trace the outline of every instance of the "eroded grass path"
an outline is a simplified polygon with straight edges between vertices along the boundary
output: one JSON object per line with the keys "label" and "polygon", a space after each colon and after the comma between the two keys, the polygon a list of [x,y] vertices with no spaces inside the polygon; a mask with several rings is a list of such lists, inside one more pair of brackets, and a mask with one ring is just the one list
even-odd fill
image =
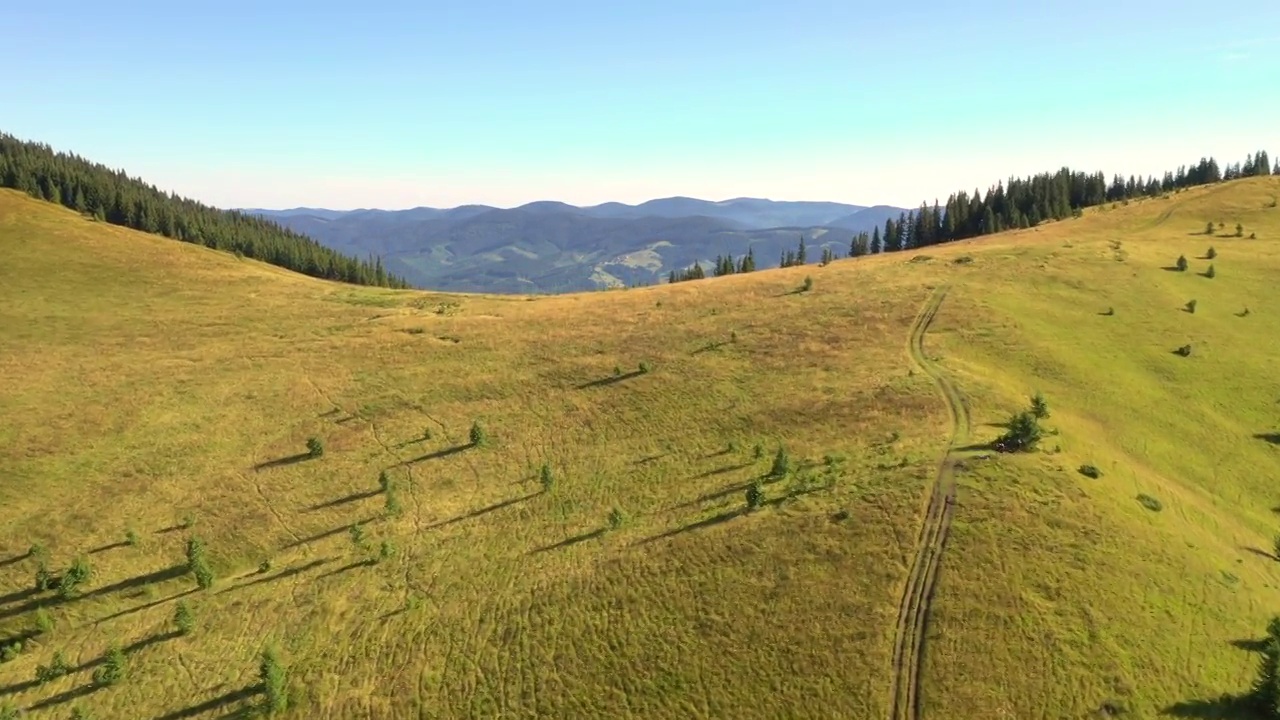
{"label": "eroded grass path", "polygon": [[917,316],[910,333],[909,354],[914,365],[929,375],[943,396],[951,422],[951,438],[928,495],[926,516],[916,543],[916,551],[898,609],[893,656],[893,689],[892,720],[916,720],[921,717],[920,685],[929,610],[953,514],[956,491],[954,449],[968,438],[971,420],[962,398],[952,382],[924,352],[924,338],[950,288],[943,286],[935,290]]}

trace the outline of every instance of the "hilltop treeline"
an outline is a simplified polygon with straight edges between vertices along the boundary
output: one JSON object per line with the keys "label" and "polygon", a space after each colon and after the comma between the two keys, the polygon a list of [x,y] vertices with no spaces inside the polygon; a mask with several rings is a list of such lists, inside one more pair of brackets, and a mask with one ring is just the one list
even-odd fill
{"label": "hilltop treeline", "polygon": [[47,145],[23,141],[0,133],[0,186],[20,190],[34,197],[63,205],[102,221],[246,256],[314,277],[362,285],[407,288],[407,282],[383,269],[380,259],[361,260],[338,253],[305,236],[265,219],[213,207],[173,194],[167,194],[137,178],[69,153],[55,152]]}
{"label": "hilltop treeline", "polygon": [[[1044,221],[1063,219],[1080,214],[1083,208],[1148,196],[1156,196],[1182,188],[1259,175],[1280,174],[1280,158],[1273,167],[1266,151],[1248,155],[1246,161],[1222,168],[1213,158],[1202,158],[1198,163],[1165,173],[1162,178],[1115,175],[1109,182],[1103,173],[1083,173],[1064,168],[1054,173],[1043,173],[1025,179],[1011,178],[1007,183],[1001,182],[984,194],[976,189],[972,195],[964,191],[951,195],[944,205],[935,202],[886,221],[883,227],[854,236],[847,251],[850,257],[907,250],[1014,229],[1033,227]],[[781,267],[806,264],[805,245],[802,237],[797,251],[783,253]],[[686,271],[672,274],[673,281],[705,277],[695,265],[696,274]],[[737,271],[731,257],[717,263],[730,271]]]}

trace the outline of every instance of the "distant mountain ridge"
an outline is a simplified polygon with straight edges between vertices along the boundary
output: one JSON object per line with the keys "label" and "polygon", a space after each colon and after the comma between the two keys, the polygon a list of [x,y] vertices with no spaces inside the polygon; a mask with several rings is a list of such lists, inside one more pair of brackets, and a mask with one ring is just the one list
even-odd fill
{"label": "distant mountain ridge", "polygon": [[380,256],[385,267],[417,286],[448,291],[514,293],[579,291],[619,285],[652,284],[699,261],[706,267],[719,255],[743,256],[751,249],[760,267],[776,266],[781,253],[795,248],[803,235],[816,257],[825,245],[845,255],[854,234],[876,228],[908,211],[902,208],[815,201],[775,201],[751,197],[715,201],[670,196],[633,205],[617,202],[581,207],[555,201],[536,201],[508,209],[469,204],[452,208],[419,207],[401,210],[358,209],[345,211],[303,207],[279,210],[248,208],[239,211],[269,218],[335,250],[361,257]]}

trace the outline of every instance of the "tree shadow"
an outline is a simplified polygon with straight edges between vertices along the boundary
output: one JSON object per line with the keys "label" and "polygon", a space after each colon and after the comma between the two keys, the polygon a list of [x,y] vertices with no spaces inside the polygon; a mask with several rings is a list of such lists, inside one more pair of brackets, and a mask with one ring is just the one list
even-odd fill
{"label": "tree shadow", "polygon": [[[727,486],[723,488],[703,494],[693,499],[672,507],[671,509],[681,509],[707,502],[717,500],[736,493],[744,493],[756,480],[748,480]],[[774,485],[783,478],[764,476],[758,478],[763,486]]]}
{"label": "tree shadow", "polygon": [[695,355],[710,351],[717,350],[731,343],[730,342],[721,340],[723,341],[714,341],[692,351],[690,355]]}
{"label": "tree shadow", "polygon": [[340,498],[317,504],[307,508],[307,512],[312,512],[343,505],[380,495],[382,490],[378,489],[354,493]]}
{"label": "tree shadow", "polygon": [[28,552],[21,555],[15,556],[6,560],[0,561],[0,568],[2,568],[16,564],[30,557],[32,553]]}
{"label": "tree shadow", "polygon": [[1171,272],[1184,272],[1186,271],[1181,269],[1176,266],[1164,266],[1159,269]]}
{"label": "tree shadow", "polygon": [[261,584],[277,581],[298,575],[320,566],[333,562],[337,558],[331,557],[314,560],[304,564],[291,567],[274,574],[224,589],[220,592],[227,592],[244,589]]}
{"label": "tree shadow", "polygon": [[188,571],[184,564],[172,567],[124,580],[67,598],[59,596],[40,598],[0,611],[0,619],[7,619],[43,607],[57,607],[73,602],[95,598],[112,593],[180,577]]}
{"label": "tree shadow", "polygon": [[634,378],[644,374],[640,369],[626,373],[612,376],[589,382],[575,386],[579,390],[610,385]]}
{"label": "tree shadow", "polygon": [[1203,272],[1196,273],[1196,274],[1201,277],[1212,279],[1214,276],[1209,273],[1207,270]]}
{"label": "tree shadow", "polygon": [[1180,718],[1190,718],[1202,720],[1261,720],[1262,716],[1257,711],[1257,707],[1252,698],[1245,696],[1236,696],[1224,694],[1218,698],[1211,699],[1183,701],[1166,707],[1160,711],[1162,715]]}
{"label": "tree shadow", "polygon": [[442,458],[457,454],[476,446],[472,443],[460,445],[430,453],[425,454],[415,458],[401,462],[399,466],[403,466],[425,461]]}
{"label": "tree shadow", "polygon": [[31,597],[39,592],[33,584],[31,587],[9,593],[0,597],[0,605],[4,605]]}
{"label": "tree shadow", "polygon": [[188,529],[186,525],[179,523],[155,531],[155,534],[167,534],[180,531],[186,529]]}
{"label": "tree shadow", "polygon": [[348,531],[353,524],[367,525],[376,522],[381,519],[381,516],[373,515],[362,520],[337,526],[328,530],[322,531],[307,537],[296,540],[284,546],[284,549],[289,549],[327,538]]}
{"label": "tree shadow", "polygon": [[199,588],[192,588],[176,594],[140,605],[105,616],[95,621],[95,624],[130,615],[177,600],[183,597],[197,593],[200,589]]}
{"label": "tree shadow", "polygon": [[1250,311],[1246,308],[1240,312],[1234,314],[1237,317],[1242,317],[1240,318],[1246,317],[1250,315]]}
{"label": "tree shadow", "polygon": [[1229,644],[1239,649],[1249,652],[1259,653],[1263,651],[1271,638],[1260,638],[1258,639],[1239,639],[1231,640]]}
{"label": "tree shadow", "polygon": [[958,446],[952,449],[958,452],[965,452],[988,451],[994,452],[998,450],[995,440],[984,443],[974,443],[962,446]]}
{"label": "tree shadow", "polygon": [[577,535],[547,546],[540,547],[529,552],[529,554],[537,554],[551,551],[571,546],[601,537],[607,532],[607,528],[602,527],[595,530]]}
{"label": "tree shadow", "polygon": [[307,460],[313,457],[310,452],[304,452],[293,455],[259,463],[255,465],[253,469],[257,471],[296,464]]}
{"label": "tree shadow", "polygon": [[427,526],[426,529],[434,529],[484,515],[534,498],[541,494],[539,491],[522,496],[502,501],[467,513],[447,520],[437,522]]}
{"label": "tree shadow", "polygon": [[396,449],[400,449],[415,444],[427,441],[431,439],[430,434],[425,434],[419,437],[404,441],[393,446]]}
{"label": "tree shadow", "polygon": [[352,562],[344,566],[324,573],[316,577],[316,581],[341,574],[362,567],[369,567],[377,564],[378,560],[371,558],[361,560]]}
{"label": "tree shadow", "polygon": [[32,712],[62,704],[90,695],[100,689],[99,685],[89,683],[71,689],[45,699],[29,707],[27,712]]}
{"label": "tree shadow", "polygon": [[89,551],[89,554],[94,555],[120,548],[128,547],[129,543],[122,541],[117,542],[105,545],[95,548]]}
{"label": "tree shadow", "polygon": [[1256,439],[1262,440],[1274,445],[1280,445],[1280,432],[1273,432],[1269,433],[1259,433],[1252,436]]}
{"label": "tree shadow", "polygon": [[729,466],[718,468],[704,472],[690,479],[696,480],[708,478],[746,469],[752,467],[753,463],[747,462]]}
{"label": "tree shadow", "polygon": [[649,456],[633,461],[633,465],[642,465],[654,462],[670,455],[671,455],[670,451],[665,453],[657,454]]}
{"label": "tree shadow", "polygon": [[[200,703],[159,717],[154,720],[182,720],[193,717],[222,708],[233,703],[247,699],[261,692],[260,686],[256,684],[223,694]],[[231,717],[235,717],[234,713]]]}
{"label": "tree shadow", "polygon": [[633,545],[645,545],[686,533],[721,524],[745,514],[747,512],[746,507],[723,512],[711,517],[653,536],[636,541]]}
{"label": "tree shadow", "polygon": [[[151,646],[166,642],[181,637],[181,633],[177,629],[160,634],[141,639],[121,648],[122,652],[127,656]],[[107,657],[103,655],[72,668],[72,672],[79,672],[97,667],[105,663]]]}
{"label": "tree shadow", "polygon": [[1252,546],[1240,546],[1240,549],[1245,550],[1251,553],[1270,560],[1277,560],[1276,556],[1273,554]]}

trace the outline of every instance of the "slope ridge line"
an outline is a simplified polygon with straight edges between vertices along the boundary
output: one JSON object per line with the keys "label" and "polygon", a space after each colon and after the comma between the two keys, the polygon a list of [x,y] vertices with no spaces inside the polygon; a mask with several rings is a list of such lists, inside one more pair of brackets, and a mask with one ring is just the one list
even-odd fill
{"label": "slope ridge line", "polygon": [[968,437],[971,428],[968,409],[956,388],[936,364],[929,360],[924,351],[924,338],[949,290],[945,284],[935,290],[919,312],[911,328],[908,350],[912,363],[931,377],[946,403],[951,426],[948,445],[929,490],[927,512],[917,540],[917,548],[898,608],[893,659],[893,699],[891,720],[918,720],[921,715],[920,689],[928,616],[954,511],[956,489],[954,448]]}

